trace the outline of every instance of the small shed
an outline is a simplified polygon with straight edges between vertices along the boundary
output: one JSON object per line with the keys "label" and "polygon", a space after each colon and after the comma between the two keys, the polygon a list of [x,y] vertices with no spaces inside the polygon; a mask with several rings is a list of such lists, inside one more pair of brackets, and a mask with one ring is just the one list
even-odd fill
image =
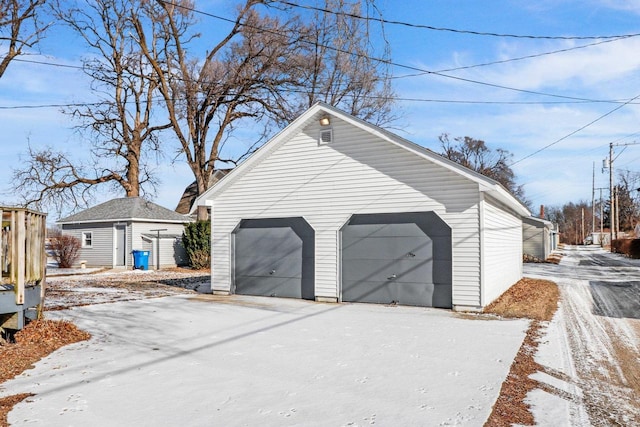
{"label": "small shed", "polygon": [[41,313],[44,294],[46,266],[45,238],[46,232],[46,214],[22,208],[8,207],[0,207],[1,234],[0,249],[0,328],[18,330],[24,327],[26,319],[35,319]]}
{"label": "small shed", "polygon": [[139,197],[130,197],[111,200],[57,221],[63,233],[77,237],[82,242],[79,261],[86,261],[87,267],[132,268],[134,264],[132,250],[150,250],[149,268],[164,268],[187,264],[187,257],[182,244],[182,235],[185,224],[193,221],[188,217]]}
{"label": "small shed", "polygon": [[411,142],[323,103],[314,105],[200,197],[196,204],[212,209],[212,287],[215,294],[244,294],[314,299],[318,301],[388,303],[475,310],[487,305],[522,277],[522,217],[530,215],[529,211],[498,183]]}
{"label": "small shed", "polygon": [[552,222],[539,218],[530,216],[523,219],[523,254],[535,257],[541,260],[546,260],[555,248],[555,242],[557,233]]}

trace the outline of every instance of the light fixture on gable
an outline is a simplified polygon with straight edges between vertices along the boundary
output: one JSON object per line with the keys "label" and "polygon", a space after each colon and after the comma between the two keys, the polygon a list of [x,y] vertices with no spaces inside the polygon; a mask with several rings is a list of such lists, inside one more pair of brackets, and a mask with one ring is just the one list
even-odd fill
{"label": "light fixture on gable", "polygon": [[330,120],[328,116],[323,116],[325,117],[320,118],[319,122],[321,126],[329,126],[330,124]]}

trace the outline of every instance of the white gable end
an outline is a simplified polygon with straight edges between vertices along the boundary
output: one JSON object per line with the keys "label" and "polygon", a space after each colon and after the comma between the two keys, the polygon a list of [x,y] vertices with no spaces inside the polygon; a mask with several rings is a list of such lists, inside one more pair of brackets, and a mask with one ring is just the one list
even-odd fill
{"label": "white gable end", "polygon": [[332,117],[332,144],[321,145],[317,144],[320,125],[312,121],[298,133],[272,149],[261,161],[245,171],[241,178],[233,181],[212,199],[214,244],[213,286],[228,290],[232,281],[231,234],[241,219],[292,217],[304,217],[315,231],[316,258],[315,275],[317,297],[337,298],[339,275],[337,247],[340,229],[353,214],[434,211],[452,228],[453,249],[456,267],[454,274],[454,304],[478,306],[480,299],[478,250],[479,252],[478,220],[479,184],[463,176],[379,138],[338,118]]}

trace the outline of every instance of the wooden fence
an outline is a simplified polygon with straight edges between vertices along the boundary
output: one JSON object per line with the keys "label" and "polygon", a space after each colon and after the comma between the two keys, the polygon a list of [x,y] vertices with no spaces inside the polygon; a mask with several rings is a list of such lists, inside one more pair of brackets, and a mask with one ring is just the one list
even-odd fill
{"label": "wooden fence", "polygon": [[35,318],[41,315],[44,294],[47,257],[45,247],[46,223],[46,214],[22,208],[0,207],[1,226],[0,259],[1,280],[0,285],[0,327],[10,329],[20,329],[24,326],[25,316]]}

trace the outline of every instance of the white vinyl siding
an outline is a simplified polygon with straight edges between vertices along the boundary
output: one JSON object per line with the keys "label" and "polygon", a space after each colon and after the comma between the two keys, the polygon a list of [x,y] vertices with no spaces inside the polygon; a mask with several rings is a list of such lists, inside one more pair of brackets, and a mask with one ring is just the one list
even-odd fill
{"label": "white vinyl siding", "polygon": [[304,217],[315,231],[316,259],[315,267],[316,297],[339,298],[338,269],[339,230],[352,214],[434,211],[452,228],[453,264],[453,305],[480,306],[480,277],[478,204],[480,199],[478,184],[454,172],[387,142],[359,128],[332,117],[333,142],[326,145],[317,145],[319,125],[314,123],[309,125],[280,146],[268,147],[272,152],[213,199],[213,261],[212,284],[215,291],[231,292],[232,276],[231,234],[241,219],[260,218]]}
{"label": "white vinyl siding", "polygon": [[481,231],[483,240],[483,294],[482,305],[485,306],[494,300],[522,277],[522,221],[520,217],[511,213],[497,202],[486,196],[483,205],[483,226]]}
{"label": "white vinyl siding", "polygon": [[526,218],[523,222],[523,253],[544,260],[549,256],[550,250],[550,229],[541,222],[529,222]]}
{"label": "white vinyl siding", "polygon": [[[156,235],[157,231],[150,230],[167,229],[159,233],[162,235],[171,234],[182,235],[184,228],[184,224],[133,222],[132,225],[132,249],[141,250],[149,250],[149,267],[156,267],[158,256],[157,252],[156,239],[152,239],[142,236],[142,234]],[[160,267],[174,267],[177,265],[184,265],[186,255],[182,246],[181,240],[165,238],[161,238],[160,247]]]}
{"label": "white vinyl siding", "polygon": [[[172,234],[181,235],[184,229],[184,224],[143,222],[110,222],[106,223],[66,224],[62,225],[63,233],[73,235],[82,241],[84,232],[90,232],[92,236],[92,248],[81,248],[78,261],[87,260],[87,267],[104,267],[111,268],[115,266],[114,261],[116,242],[116,225],[126,225],[126,242],[125,255],[126,263],[125,268],[132,268],[134,264],[132,253],[134,249],[146,251],[150,243],[144,241],[142,234],[156,234],[150,230],[166,228],[161,234]],[[186,256],[180,242],[177,246],[175,239],[162,239],[160,254],[161,254],[161,267],[169,267],[184,264]],[[151,252],[149,261],[150,265],[155,266],[156,260],[155,253]]]}
{"label": "white vinyl siding", "polygon": [[113,263],[113,228],[112,223],[95,223],[91,224],[68,224],[62,225],[63,234],[75,236],[84,244],[83,239],[83,233],[91,232],[92,243],[91,247],[81,247],[76,265],[81,261],[87,261],[87,266],[94,267],[112,267]]}

